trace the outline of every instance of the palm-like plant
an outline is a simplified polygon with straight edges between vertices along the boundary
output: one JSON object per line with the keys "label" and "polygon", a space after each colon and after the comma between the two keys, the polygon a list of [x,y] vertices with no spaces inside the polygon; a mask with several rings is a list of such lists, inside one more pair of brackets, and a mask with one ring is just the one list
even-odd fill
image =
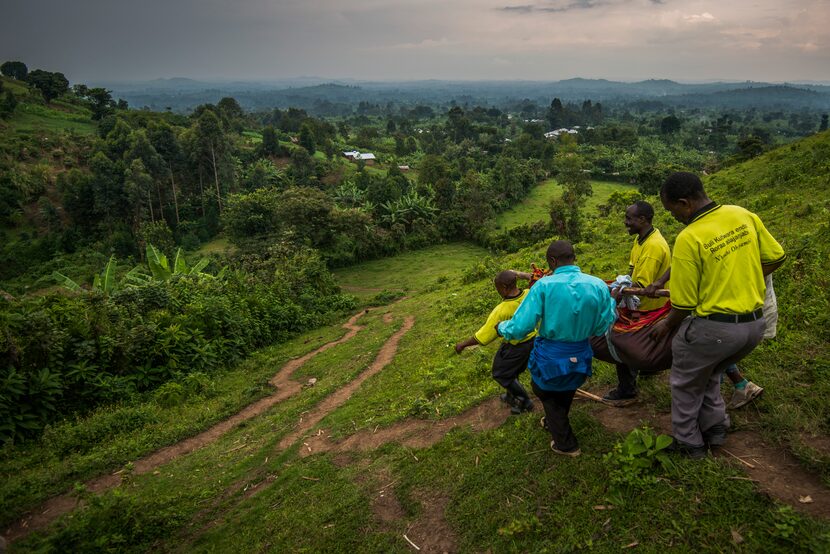
{"label": "palm-like plant", "polygon": [[[195,275],[212,278],[213,276],[203,271],[209,263],[208,259],[204,258],[189,268],[180,247],[177,251],[172,265],[165,255],[152,245],[148,244],[146,250],[147,265],[150,273],[142,266],[136,266],[126,274],[120,283],[115,280],[116,261],[115,256],[111,256],[106,266],[100,274],[94,276],[92,290],[109,294],[113,292],[120,286],[138,286],[145,285],[152,281],[167,281],[174,275]],[[83,291],[82,287],[69,277],[59,272],[55,271],[52,276],[62,285],[72,291]],[[224,267],[215,278],[221,278],[224,274]]]}

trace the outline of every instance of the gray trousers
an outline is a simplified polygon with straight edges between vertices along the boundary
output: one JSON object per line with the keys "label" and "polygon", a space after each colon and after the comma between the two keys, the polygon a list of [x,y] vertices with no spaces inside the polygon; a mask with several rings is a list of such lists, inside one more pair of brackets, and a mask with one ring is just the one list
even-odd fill
{"label": "gray trousers", "polygon": [[672,344],[673,362],[669,379],[672,397],[672,426],[675,439],[687,445],[696,447],[704,445],[703,434],[714,425],[722,423],[728,427],[730,423],[720,389],[721,375],[728,366],[739,361],[751,352],[761,340],[765,327],[764,318],[746,323],[723,323],[700,318],[687,318],[680,326]]}

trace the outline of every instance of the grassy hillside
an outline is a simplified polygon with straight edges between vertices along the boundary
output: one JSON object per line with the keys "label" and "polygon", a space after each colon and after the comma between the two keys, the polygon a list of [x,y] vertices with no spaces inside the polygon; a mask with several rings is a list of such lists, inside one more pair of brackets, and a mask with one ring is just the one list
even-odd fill
{"label": "grassy hillside", "polygon": [[58,100],[49,105],[44,105],[42,101],[21,82],[5,77],[0,77],[3,84],[3,89],[12,91],[19,103],[11,118],[4,122],[0,122],[0,126],[6,133],[23,135],[68,132],[86,135],[95,133],[95,124],[90,120],[91,112],[86,108],[74,103]]}
{"label": "grassy hillside", "polygon": [[[613,445],[621,439],[627,411],[605,412],[594,403],[576,402],[572,420],[584,452],[581,458],[565,459],[551,455],[537,413],[509,418],[488,371],[495,345],[456,355],[451,344],[474,333],[498,299],[490,281],[497,270],[543,262],[544,243],[501,259],[483,258],[454,267],[450,262],[480,257],[474,249],[446,246],[340,271],[340,282],[354,287],[407,289],[408,298],[360,316],[353,337],[335,325],[261,352],[232,370],[174,396],[157,393],[99,411],[85,419],[55,425],[41,441],[0,451],[0,523],[8,525],[49,497],[93,476],[119,471],[121,486],[96,495],[82,485],[74,490],[87,504],[49,529],[15,544],[16,550],[221,551],[411,551],[409,540],[429,551],[566,552],[587,549],[609,552],[639,545],[643,550],[813,552],[830,549],[830,524],[807,504],[792,503],[799,511],[771,499],[729,456],[698,462],[678,460],[669,467],[641,476],[625,465]],[[763,344],[743,363],[748,377],[768,389],[763,398],[735,415],[735,428],[757,441],[750,455],[763,460],[776,445],[792,451],[805,465],[830,478],[830,358],[827,284],[830,266],[830,133],[823,133],[707,178],[708,193],[719,202],[741,204],[758,213],[791,256],[775,277],[781,315],[778,339]],[[578,245],[578,263],[588,271],[606,278],[625,268],[630,240],[617,217],[589,220],[586,242]],[[278,393],[285,399],[193,452],[153,466],[138,462],[143,455],[204,429],[251,402]],[[655,426],[664,421],[669,399],[665,376],[644,381],[640,413]],[[288,362],[340,337],[343,341],[313,356],[294,371],[295,392],[282,380],[276,390],[267,382]],[[612,368],[599,363],[589,387],[599,394],[613,382]],[[660,208],[655,222],[672,241],[681,227]],[[377,365],[385,352],[387,364],[344,396],[337,394]],[[813,495],[817,506],[828,496],[826,488]],[[444,278],[435,266],[454,269]]]}
{"label": "grassy hillside", "polygon": [[[540,221],[547,221],[549,217],[549,204],[552,199],[560,196],[563,188],[553,179],[548,179],[533,188],[526,198],[514,207],[498,215],[491,224],[492,230],[501,231],[508,230],[520,225]],[[636,187],[620,183],[605,181],[591,181],[593,193],[587,200],[586,208],[590,213],[594,213],[597,206],[606,202],[614,191],[636,191]]]}

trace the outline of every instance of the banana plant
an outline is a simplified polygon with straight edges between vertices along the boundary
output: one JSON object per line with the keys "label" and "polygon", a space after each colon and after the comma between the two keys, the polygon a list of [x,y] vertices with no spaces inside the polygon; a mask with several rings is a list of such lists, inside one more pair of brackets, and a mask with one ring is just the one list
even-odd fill
{"label": "banana plant", "polygon": [[[153,278],[157,280],[168,280],[174,275],[198,275],[202,276],[209,275],[203,272],[204,268],[209,264],[209,259],[203,258],[191,267],[188,267],[183,254],[181,248],[178,249],[171,265],[166,256],[151,244],[147,244],[146,257]],[[219,273],[219,278],[224,273],[224,269]]]}
{"label": "banana plant", "polygon": [[[108,294],[114,291],[116,287],[115,275],[116,263],[115,255],[112,255],[100,275],[94,275],[92,289],[101,292]],[[79,291],[83,290],[81,286],[69,277],[57,271],[53,271],[53,276],[58,282],[68,289],[74,291]]]}

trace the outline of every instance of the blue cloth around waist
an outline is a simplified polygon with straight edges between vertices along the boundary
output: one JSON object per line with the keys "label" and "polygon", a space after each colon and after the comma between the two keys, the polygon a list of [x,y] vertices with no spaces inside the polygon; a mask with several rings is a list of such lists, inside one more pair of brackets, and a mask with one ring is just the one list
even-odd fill
{"label": "blue cloth around waist", "polygon": [[574,342],[555,341],[536,336],[533,349],[529,359],[529,369],[533,380],[537,386],[544,390],[555,391],[566,391],[578,389],[592,373],[592,363],[593,353],[589,340]]}

